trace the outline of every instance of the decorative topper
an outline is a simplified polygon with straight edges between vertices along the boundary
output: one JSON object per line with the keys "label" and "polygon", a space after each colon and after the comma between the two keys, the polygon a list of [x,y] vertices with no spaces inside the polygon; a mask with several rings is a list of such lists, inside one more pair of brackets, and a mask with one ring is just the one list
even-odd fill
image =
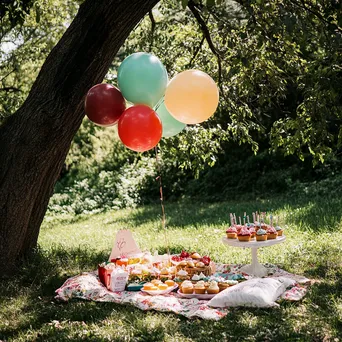
{"label": "decorative topper", "polygon": [[141,253],[141,251],[137,245],[134,239],[130,230],[119,230],[117,233],[114,245],[111,253],[109,259],[109,261],[123,256],[127,257],[136,255]]}

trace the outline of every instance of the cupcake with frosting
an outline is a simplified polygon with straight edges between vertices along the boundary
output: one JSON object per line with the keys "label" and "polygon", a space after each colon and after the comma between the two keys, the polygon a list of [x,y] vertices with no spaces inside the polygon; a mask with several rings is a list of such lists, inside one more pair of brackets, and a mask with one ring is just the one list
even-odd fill
{"label": "cupcake with frosting", "polygon": [[210,281],[209,286],[207,289],[207,293],[210,294],[215,294],[219,293],[219,287],[216,281],[212,280],[214,281]]}
{"label": "cupcake with frosting", "polygon": [[256,241],[266,241],[268,236],[267,233],[267,231],[263,229],[259,229],[256,233]]}
{"label": "cupcake with frosting", "polygon": [[194,283],[198,283],[196,282],[200,281],[201,278],[200,277],[198,274],[194,274],[191,279],[191,281]]}
{"label": "cupcake with frosting", "polygon": [[275,228],[273,227],[268,227],[267,230],[267,234],[268,234],[267,238],[268,240],[272,239],[276,239],[278,235],[278,234]]}
{"label": "cupcake with frosting", "polygon": [[192,294],[194,290],[194,286],[191,281],[184,281],[181,285],[181,289],[182,293],[187,294]]}
{"label": "cupcake with frosting", "polygon": [[188,279],[188,272],[184,270],[181,270],[177,272],[176,277],[183,281]]}
{"label": "cupcake with frosting", "polygon": [[251,237],[251,232],[250,234],[249,230],[245,227],[241,229],[239,233],[238,231],[238,237],[239,241],[247,242],[250,241]]}
{"label": "cupcake with frosting", "polygon": [[276,233],[277,231],[278,236],[282,236],[283,234],[283,229],[279,226],[278,225],[275,227]]}
{"label": "cupcake with frosting", "polygon": [[240,232],[243,227],[244,229],[244,226],[240,224],[239,225],[237,224],[236,223],[235,227],[237,231],[238,234]]}
{"label": "cupcake with frosting", "polygon": [[198,281],[194,286],[194,292],[197,294],[205,294],[205,292],[206,290],[204,281]]}
{"label": "cupcake with frosting", "polygon": [[218,282],[219,291],[221,292],[222,291],[228,288],[229,287],[229,283],[227,281],[221,280],[223,281]]}
{"label": "cupcake with frosting", "polygon": [[254,227],[252,227],[248,228],[248,229],[251,234],[251,238],[254,238],[256,235],[256,231]]}
{"label": "cupcake with frosting", "polygon": [[167,268],[163,268],[162,270],[161,268],[160,275],[160,279],[165,281],[166,280],[170,279],[173,277],[169,274],[169,270]]}
{"label": "cupcake with frosting", "polygon": [[236,239],[237,237],[237,229],[234,227],[233,226],[229,227],[226,231],[227,237],[229,239]]}

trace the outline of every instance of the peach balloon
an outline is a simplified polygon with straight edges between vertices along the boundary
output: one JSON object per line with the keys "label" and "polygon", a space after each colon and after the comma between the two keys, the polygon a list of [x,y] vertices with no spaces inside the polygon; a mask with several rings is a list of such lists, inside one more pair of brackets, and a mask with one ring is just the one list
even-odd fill
{"label": "peach balloon", "polygon": [[167,87],[164,100],[166,108],[173,117],[182,123],[191,124],[201,123],[213,115],[218,105],[219,98],[219,94],[217,86],[213,79],[210,76],[203,72],[198,70],[187,70],[176,75],[170,82]]}

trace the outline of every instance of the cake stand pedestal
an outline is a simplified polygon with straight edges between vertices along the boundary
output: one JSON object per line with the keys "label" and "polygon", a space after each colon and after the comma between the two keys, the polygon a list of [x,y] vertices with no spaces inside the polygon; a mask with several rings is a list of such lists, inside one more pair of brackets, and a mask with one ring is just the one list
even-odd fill
{"label": "cake stand pedestal", "polygon": [[285,241],[286,237],[284,236],[280,236],[275,239],[268,240],[264,241],[259,241],[253,240],[249,242],[241,242],[237,239],[229,239],[226,237],[222,238],[223,243],[230,246],[239,247],[250,248],[252,256],[252,263],[248,265],[241,267],[240,271],[255,276],[259,277],[263,277],[267,275],[267,268],[258,262],[257,251],[259,247],[265,247],[281,243]]}

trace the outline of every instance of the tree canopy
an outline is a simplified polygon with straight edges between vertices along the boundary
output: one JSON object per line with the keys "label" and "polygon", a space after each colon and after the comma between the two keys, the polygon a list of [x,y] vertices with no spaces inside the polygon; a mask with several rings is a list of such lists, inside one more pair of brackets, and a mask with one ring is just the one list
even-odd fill
{"label": "tree canopy", "polygon": [[[205,71],[215,79],[220,89],[220,105],[215,115],[202,125],[190,126],[176,137],[162,140],[163,161],[172,171],[198,174],[206,165],[213,166],[223,155],[231,153],[232,142],[250,145],[253,151],[280,151],[285,155],[297,155],[302,161],[310,157],[314,164],[339,156],[342,140],[341,71],[342,5],[339,1],[285,0],[262,1],[258,0],[231,0],[135,1],[139,6],[133,10],[125,0],[107,3],[83,1],[75,18],[79,3],[71,0],[1,1],[0,91],[1,148],[0,161],[4,166],[0,174],[0,181],[6,201],[0,201],[0,211],[10,219],[3,221],[3,231],[9,234],[8,223],[20,226],[19,234],[27,234],[26,239],[14,254],[23,252],[34,245],[49,197],[62,167],[72,138],[78,129],[84,115],[82,100],[90,86],[101,81],[108,70],[106,81],[115,84],[117,66],[130,52],[149,51],[158,56],[166,66],[171,77],[183,69],[196,68]],[[109,134],[85,121],[74,141],[69,158],[79,168],[78,161],[95,150],[94,141],[101,141],[105,157],[91,161],[96,173],[110,164],[115,167],[138,162],[141,156],[126,150]],[[109,155],[115,155],[120,162],[108,162]],[[23,176],[31,181],[29,190]],[[27,194],[20,199],[15,193]]]}

